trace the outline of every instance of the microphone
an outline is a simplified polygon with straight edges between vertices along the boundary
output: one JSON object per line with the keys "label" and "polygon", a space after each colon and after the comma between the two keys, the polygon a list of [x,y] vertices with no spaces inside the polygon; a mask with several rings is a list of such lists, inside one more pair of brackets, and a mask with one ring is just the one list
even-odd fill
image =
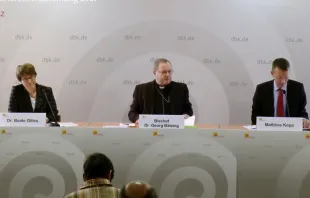
{"label": "microphone", "polygon": [[284,95],[285,95],[286,105],[287,113],[288,117],[291,117],[290,114],[288,102],[287,97],[286,91],[284,90],[282,90]]}
{"label": "microphone", "polygon": [[50,121],[49,126],[56,127],[60,127],[59,123],[58,123],[55,115],[51,107],[50,103],[44,90],[43,87],[41,89],[43,93],[48,104],[50,110],[52,114],[54,121],[55,122],[51,122]]}

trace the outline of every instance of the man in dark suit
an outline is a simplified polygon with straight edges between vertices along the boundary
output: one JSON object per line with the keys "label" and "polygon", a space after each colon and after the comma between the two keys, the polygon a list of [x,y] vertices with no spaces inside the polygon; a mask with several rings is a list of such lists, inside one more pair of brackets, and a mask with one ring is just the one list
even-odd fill
{"label": "man in dark suit", "polygon": [[290,64],[286,59],[282,58],[278,58],[273,61],[271,74],[275,80],[268,81],[261,84],[257,85],[255,93],[253,98],[252,113],[251,119],[253,125],[256,125],[256,116],[271,117],[304,117],[304,127],[308,128],[308,114],[305,108],[307,102],[306,95],[303,84],[299,82],[292,80],[288,80],[288,75]]}
{"label": "man in dark suit", "polygon": [[186,84],[172,81],[172,72],[173,72],[171,63],[166,59],[157,59],[154,63],[153,73],[156,79],[147,83],[141,84],[136,86],[133,95],[133,101],[130,107],[130,110],[128,114],[129,120],[132,122],[137,122],[139,118],[139,114],[149,114],[182,115],[186,118],[193,115],[192,105],[189,100],[189,92],[188,88]]}
{"label": "man in dark suit", "polygon": [[[37,74],[35,69],[32,64],[26,63],[17,67],[16,74],[17,79],[23,84],[17,85],[12,87],[9,103],[8,112],[17,112],[24,113],[29,112],[42,113],[46,113],[47,122],[56,122],[52,113],[52,110],[57,120],[58,118],[58,111],[55,99],[53,93],[52,88],[41,85],[36,82],[36,78]],[[46,97],[47,97],[51,106],[51,110],[48,104]]]}

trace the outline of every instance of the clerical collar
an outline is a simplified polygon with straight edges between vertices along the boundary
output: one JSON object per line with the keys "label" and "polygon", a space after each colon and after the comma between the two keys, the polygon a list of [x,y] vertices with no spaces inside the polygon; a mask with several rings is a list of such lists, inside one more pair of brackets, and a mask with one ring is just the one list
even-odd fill
{"label": "clerical collar", "polygon": [[158,85],[156,82],[156,86],[161,90],[165,90],[163,89],[168,88],[169,85]]}
{"label": "clerical collar", "polygon": [[164,89],[170,87],[170,84],[172,83],[170,83],[166,85],[161,85],[157,84],[156,80],[155,82],[155,86],[156,86],[160,89]]}

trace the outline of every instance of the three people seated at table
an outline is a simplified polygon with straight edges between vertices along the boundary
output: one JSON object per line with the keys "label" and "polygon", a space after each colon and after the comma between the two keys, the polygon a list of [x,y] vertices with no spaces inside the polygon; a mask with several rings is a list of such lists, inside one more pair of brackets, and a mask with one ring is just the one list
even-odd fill
{"label": "three people seated at table", "polygon": [[[192,105],[189,99],[189,90],[186,84],[172,81],[173,68],[171,62],[163,58],[155,60],[153,70],[154,80],[149,82],[137,85],[133,92],[133,100],[128,115],[129,120],[138,124],[139,114],[154,114],[177,115],[182,115],[186,118],[193,115]],[[304,86],[302,83],[289,79],[289,74],[290,64],[285,58],[278,58],[273,60],[271,74],[274,79],[257,85],[253,99],[251,121],[255,126],[257,116],[274,117],[304,117],[304,128],[309,128],[308,114],[306,110],[307,101]],[[8,112],[45,112],[47,116],[47,121],[55,121],[53,114],[57,116],[58,111],[52,88],[37,83],[36,78],[37,74],[35,68],[32,64],[26,63],[17,67],[16,76],[21,83],[20,85],[13,86],[11,91]],[[51,108],[47,105],[49,100]]]}

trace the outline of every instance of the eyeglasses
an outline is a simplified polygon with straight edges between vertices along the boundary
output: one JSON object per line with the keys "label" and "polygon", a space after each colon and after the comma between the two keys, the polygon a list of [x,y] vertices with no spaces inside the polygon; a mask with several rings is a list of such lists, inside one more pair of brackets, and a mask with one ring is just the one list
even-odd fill
{"label": "eyeglasses", "polygon": [[21,80],[22,81],[26,82],[30,80],[32,80],[30,81],[34,80],[35,76],[30,76],[32,77],[22,77]]}
{"label": "eyeglasses", "polygon": [[157,71],[162,75],[164,75],[169,74],[169,75],[173,73],[173,70],[170,70],[166,71]]}

